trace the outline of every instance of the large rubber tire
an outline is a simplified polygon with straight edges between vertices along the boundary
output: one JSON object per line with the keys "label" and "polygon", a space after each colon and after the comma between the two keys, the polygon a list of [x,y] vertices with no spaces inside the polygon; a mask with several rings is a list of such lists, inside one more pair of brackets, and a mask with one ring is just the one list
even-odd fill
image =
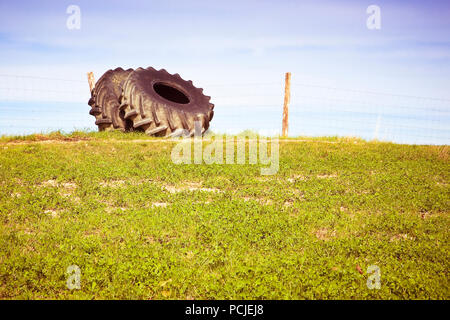
{"label": "large rubber tire", "polygon": [[96,122],[95,123],[98,127],[99,131],[119,129],[117,130],[128,131],[132,127],[132,123],[128,122],[123,118],[124,113],[120,114],[120,98],[122,91],[123,84],[133,69],[125,70],[121,68],[116,68],[116,69],[105,72],[95,85],[95,86],[91,93],[91,98],[88,103],[91,107],[90,114],[96,117]]}
{"label": "large rubber tire", "polygon": [[[158,71],[151,67],[145,69],[139,68],[132,72],[128,77],[124,84],[121,100],[120,110],[125,112],[124,119],[132,121],[134,130],[143,131],[150,135],[157,136],[173,136],[183,132],[193,136],[195,130],[199,131],[203,134],[209,127],[209,124],[212,119],[214,106],[210,101],[210,97],[203,94],[203,89],[194,87],[191,81],[184,80],[177,74],[171,75],[166,70],[162,69]],[[197,121],[202,125],[195,128],[195,121]]]}

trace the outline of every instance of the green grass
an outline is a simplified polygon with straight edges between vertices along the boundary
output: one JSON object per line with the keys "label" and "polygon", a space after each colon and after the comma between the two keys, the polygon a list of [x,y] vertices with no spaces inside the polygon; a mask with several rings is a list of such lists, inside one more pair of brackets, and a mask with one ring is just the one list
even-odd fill
{"label": "green grass", "polygon": [[[260,165],[174,165],[169,157],[173,143],[137,134],[76,132],[0,138],[0,298],[51,299],[420,299],[449,299],[449,151],[447,146],[416,146],[338,138],[307,139],[303,141],[280,140],[280,169],[275,176],[260,176]],[[67,267],[75,264],[81,268],[81,290],[70,290],[66,288]],[[381,269],[381,290],[369,290],[366,285],[367,267],[375,264]]]}

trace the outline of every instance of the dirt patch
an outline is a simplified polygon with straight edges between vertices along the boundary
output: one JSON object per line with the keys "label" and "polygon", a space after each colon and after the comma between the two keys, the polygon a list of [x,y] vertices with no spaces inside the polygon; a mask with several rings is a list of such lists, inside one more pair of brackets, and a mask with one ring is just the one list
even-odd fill
{"label": "dirt patch", "polygon": [[43,186],[47,186],[54,187],[58,186],[58,184],[56,180],[50,179],[51,180],[44,181],[40,184]]}
{"label": "dirt patch", "polygon": [[431,213],[429,212],[422,212],[421,211],[420,216],[422,219],[427,219],[431,217]]}
{"label": "dirt patch", "polygon": [[313,232],[317,239],[324,241],[328,241],[337,236],[335,231],[331,231],[326,228],[320,228]]}
{"label": "dirt patch", "polygon": [[49,179],[51,180],[44,181],[37,186],[44,187],[52,187],[59,188],[59,194],[63,197],[68,198],[72,198],[72,200],[76,203],[80,203],[81,199],[78,197],[74,197],[73,195],[73,191],[77,188],[77,184],[73,182],[58,182],[53,179]]}
{"label": "dirt patch", "polygon": [[52,217],[53,218],[58,218],[59,216],[59,212],[57,210],[49,209],[47,210],[45,210],[44,213]]}
{"label": "dirt patch", "polygon": [[154,202],[153,204],[152,202],[152,207],[167,207],[168,205],[168,203],[164,202]]}
{"label": "dirt patch", "polygon": [[322,179],[335,178],[339,175],[335,174],[320,174],[316,176],[317,178]]}
{"label": "dirt patch", "polygon": [[202,191],[207,192],[218,193],[223,192],[222,190],[214,188],[210,188],[202,187],[202,183],[186,182],[180,186],[166,185],[162,187],[165,190],[171,193],[177,193],[187,191]]}
{"label": "dirt patch", "polygon": [[286,200],[283,205],[285,207],[291,207],[294,203],[294,201],[292,200]]}
{"label": "dirt patch", "polygon": [[88,230],[87,230],[82,233],[86,236],[99,236],[103,238],[105,238],[104,232],[99,228],[93,228]]}
{"label": "dirt patch", "polygon": [[269,205],[273,204],[273,200],[267,198],[263,198],[251,197],[246,196],[242,198],[245,202],[250,201],[255,201],[261,204],[262,205]]}
{"label": "dirt patch", "polygon": [[150,244],[156,243],[165,244],[170,242],[176,239],[176,238],[177,237],[168,235],[164,235],[160,237],[156,237],[150,236],[145,237],[145,242],[149,243]]}
{"label": "dirt patch", "polygon": [[78,186],[74,183],[70,182],[65,182],[67,183],[61,183],[60,185],[64,188],[69,190],[73,190]]}
{"label": "dirt patch", "polygon": [[34,230],[33,230],[30,228],[23,228],[22,231],[24,234],[31,235],[35,233]]}
{"label": "dirt patch", "polygon": [[128,208],[121,207],[109,206],[105,208],[105,210],[107,213],[111,213],[115,212],[119,210],[123,212],[124,211]]}
{"label": "dirt patch", "polygon": [[413,236],[406,234],[399,234],[395,235],[390,238],[390,242],[393,242],[405,240],[413,240],[417,239]]}
{"label": "dirt patch", "polygon": [[291,183],[295,183],[297,181],[304,181],[308,180],[308,177],[300,174],[296,174],[298,175],[293,175],[286,180]]}
{"label": "dirt patch", "polygon": [[56,180],[52,179],[44,181],[40,184],[40,186],[49,187],[61,187],[68,190],[73,190],[77,187],[76,183],[70,182],[57,182]]}

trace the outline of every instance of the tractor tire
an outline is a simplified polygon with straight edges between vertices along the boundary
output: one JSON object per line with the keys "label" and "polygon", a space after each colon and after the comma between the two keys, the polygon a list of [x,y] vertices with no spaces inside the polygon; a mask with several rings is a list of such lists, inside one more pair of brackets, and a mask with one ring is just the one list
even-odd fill
{"label": "tractor tire", "polygon": [[[120,110],[124,112],[124,119],[132,121],[134,130],[143,131],[149,135],[162,137],[172,136],[187,135],[202,134],[209,128],[209,124],[212,119],[214,106],[210,101],[210,97],[203,94],[203,89],[194,87],[193,82],[184,80],[177,74],[169,74],[166,70],[162,69],[158,71],[151,67],[145,69],[139,68],[132,72],[128,77],[123,86],[123,90],[121,100]],[[198,125],[194,125],[197,121]]]}
{"label": "tractor tire", "polygon": [[116,68],[116,69],[105,72],[95,85],[95,86],[91,93],[91,97],[88,103],[91,107],[90,114],[97,118],[95,123],[98,127],[99,131],[107,131],[116,129],[124,131],[128,131],[132,127],[132,123],[128,122],[123,118],[124,114],[119,111],[120,99],[124,82],[133,69],[125,70],[121,68]]}

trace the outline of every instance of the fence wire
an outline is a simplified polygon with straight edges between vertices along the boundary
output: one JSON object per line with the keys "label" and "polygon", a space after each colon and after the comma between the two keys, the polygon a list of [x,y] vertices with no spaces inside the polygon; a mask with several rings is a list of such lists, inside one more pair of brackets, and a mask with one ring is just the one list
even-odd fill
{"label": "fence wire", "polygon": [[[289,110],[289,136],[352,136],[370,140],[375,139],[400,143],[423,144],[450,144],[450,99],[368,91],[293,82],[291,84],[291,96]],[[90,94],[86,79],[66,79],[20,75],[0,74],[0,134],[24,134],[57,130],[70,131],[78,129],[96,129],[93,117],[88,114],[90,108],[87,104]],[[202,86],[215,105],[215,115],[210,128],[217,133],[236,133],[248,130],[271,135],[280,133],[284,93],[284,82],[274,82],[218,84],[206,83]]]}

